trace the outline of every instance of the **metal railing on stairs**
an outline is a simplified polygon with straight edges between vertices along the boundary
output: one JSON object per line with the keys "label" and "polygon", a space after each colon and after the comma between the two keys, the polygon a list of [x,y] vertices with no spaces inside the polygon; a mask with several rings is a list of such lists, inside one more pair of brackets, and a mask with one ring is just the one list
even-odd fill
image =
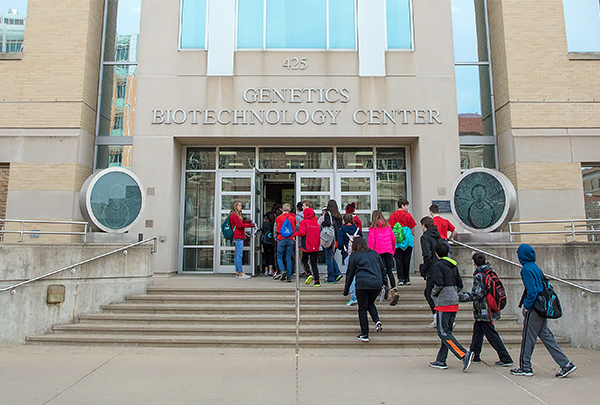
{"label": "metal railing on stairs", "polygon": [[[485,254],[486,256],[493,257],[497,259],[516,266],[521,267],[523,266],[521,264],[499,256],[493,254],[480,249],[455,240],[451,240],[450,243],[465,247],[472,250]],[[581,286],[554,276],[547,274],[543,274],[548,278],[571,286],[592,294],[600,294],[600,291],[592,290],[588,288]]]}
{"label": "metal railing on stairs", "polygon": [[84,264],[92,262],[99,259],[122,251],[127,255],[127,249],[152,241],[153,241],[153,246],[150,253],[155,253],[157,250],[157,237],[152,237],[120,248],[71,265],[62,268],[45,274],[4,288],[0,288],[0,293],[3,292],[10,291],[11,294],[15,295],[15,289],[17,288],[62,272],[69,270],[74,273],[76,268]]}
{"label": "metal railing on stairs", "polygon": [[[592,237],[592,240],[597,240],[600,236],[600,219],[573,219],[569,220],[545,220],[523,221],[517,221],[509,222],[509,232],[512,240],[515,235],[564,235],[566,242],[570,236],[572,241],[576,241],[576,236],[581,235]],[[548,225],[558,225],[565,224],[564,229],[563,230],[549,229],[541,230],[519,231],[512,229],[515,227],[523,228],[522,225],[527,225],[534,226],[543,224]]]}
{"label": "metal railing on stairs", "polygon": [[[61,221],[39,220],[24,220],[4,219],[0,219],[0,242],[3,242],[6,234],[19,234],[19,242],[23,242],[23,237],[28,234],[31,238],[36,235],[81,235],[84,243],[86,243],[86,237],[89,225],[87,222],[71,221]],[[25,224],[41,224],[46,225],[50,224],[57,225],[83,226],[84,227],[83,231],[53,231],[31,230],[25,230]],[[7,224],[15,223],[20,224],[19,230],[14,230],[6,229]]]}

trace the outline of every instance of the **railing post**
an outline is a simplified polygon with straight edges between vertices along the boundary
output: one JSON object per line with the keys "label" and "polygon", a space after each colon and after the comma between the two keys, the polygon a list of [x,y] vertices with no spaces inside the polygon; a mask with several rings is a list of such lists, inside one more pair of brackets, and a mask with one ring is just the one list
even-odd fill
{"label": "railing post", "polygon": [[24,222],[22,219],[21,222],[20,233],[19,242],[23,242],[23,236],[24,226]]}
{"label": "railing post", "polygon": [[572,220],[571,219],[571,223],[572,237],[573,241],[576,241],[575,226],[574,222],[576,221]]}

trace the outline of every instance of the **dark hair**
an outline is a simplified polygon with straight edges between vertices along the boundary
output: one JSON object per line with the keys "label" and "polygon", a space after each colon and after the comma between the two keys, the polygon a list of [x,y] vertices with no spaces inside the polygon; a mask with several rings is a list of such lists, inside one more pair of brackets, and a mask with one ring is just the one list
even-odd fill
{"label": "dark hair", "polygon": [[436,249],[435,249],[437,254],[440,258],[442,257],[446,257],[448,254],[449,250],[449,247],[445,242],[441,242],[437,244]]}
{"label": "dark hair", "polygon": [[431,213],[438,214],[440,213],[438,205],[434,204],[432,204],[429,208],[429,210]]}
{"label": "dark hair", "polygon": [[409,205],[409,203],[407,199],[404,198],[400,198],[402,199],[399,199],[397,204],[399,209],[402,208],[403,205]]}
{"label": "dark hair", "polygon": [[302,203],[303,204],[310,208],[313,208],[313,204],[312,201],[308,200],[303,200]]}
{"label": "dark hair", "polygon": [[352,252],[355,253],[362,253],[370,251],[370,250],[367,243],[363,237],[357,236],[353,239],[352,246]]}
{"label": "dark hair", "polygon": [[343,222],[346,224],[352,224],[354,223],[354,219],[353,214],[349,213],[345,213],[343,216]]}
{"label": "dark hair", "polygon": [[428,229],[432,226],[434,226],[433,218],[429,217],[431,216],[428,216],[421,218],[420,223],[427,229]]}
{"label": "dark hair", "polygon": [[472,258],[473,262],[478,266],[481,266],[486,264],[486,259],[485,255],[479,252],[477,252],[473,254]]}
{"label": "dark hair", "polygon": [[327,210],[330,212],[334,219],[340,219],[343,217],[342,216],[339,211],[337,203],[335,200],[331,199],[327,204]]}
{"label": "dark hair", "polygon": [[296,208],[298,212],[302,212],[303,210],[303,204],[301,201],[297,203]]}
{"label": "dark hair", "polygon": [[272,212],[268,212],[266,215],[267,220],[273,223],[274,223],[275,219],[275,214]]}

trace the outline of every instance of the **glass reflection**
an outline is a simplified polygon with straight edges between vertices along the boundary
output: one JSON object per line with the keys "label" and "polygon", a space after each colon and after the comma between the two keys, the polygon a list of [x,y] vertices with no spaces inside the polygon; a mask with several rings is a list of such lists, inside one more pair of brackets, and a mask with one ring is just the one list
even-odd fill
{"label": "glass reflection", "polygon": [[302,194],[300,200],[300,201],[304,201],[307,200],[312,202],[313,204],[313,208],[317,217],[320,216],[320,212],[321,208],[325,207],[331,198],[329,195],[306,195]]}
{"label": "glass reflection", "polygon": [[248,177],[237,178],[225,177],[222,180],[222,191],[250,192],[252,185],[252,179]]}
{"label": "glass reflection", "polygon": [[188,148],[186,156],[186,170],[214,170],[216,167],[216,148]]}
{"label": "glass reflection", "polygon": [[246,169],[255,167],[255,148],[221,148],[219,151],[219,169]]}
{"label": "glass reflection", "polygon": [[324,177],[310,178],[304,177],[300,179],[301,185],[301,192],[309,192],[313,191],[320,192],[330,192],[330,177]]}
{"label": "glass reflection", "polygon": [[377,162],[377,170],[406,170],[406,158],[405,156],[406,152],[406,148],[377,148],[376,152]]}
{"label": "glass reflection", "polygon": [[[221,251],[220,260],[220,264],[223,265],[229,265],[233,266],[234,265],[234,261],[235,251],[231,250],[223,250]],[[249,256],[249,252],[248,250],[244,250],[242,256],[242,265],[249,265],[250,263]],[[248,240],[247,238],[246,241]],[[245,245],[246,247],[246,242]]]}
{"label": "glass reflection", "polygon": [[133,65],[111,65],[109,66],[104,66],[102,82],[102,97],[100,111],[100,115],[99,136],[132,136],[134,133],[134,126],[136,99],[137,66]]}
{"label": "glass reflection", "polygon": [[184,245],[214,245],[214,210],[215,200],[214,196],[215,184],[215,173],[188,173],[186,176],[184,234]]}
{"label": "glass reflection", "polygon": [[184,272],[201,271],[213,271],[213,258],[214,254],[212,248],[184,248],[183,269]]}
{"label": "glass reflection", "polygon": [[406,172],[393,172],[391,173],[377,173],[377,200],[378,208],[388,220],[391,214],[397,210],[397,201],[401,198],[406,198],[407,194],[406,183]]}
{"label": "glass reflection", "polygon": [[342,208],[349,204],[353,202],[356,204],[356,210],[371,210],[371,195],[362,195],[360,196],[342,196],[341,201],[342,199]]}
{"label": "glass reflection", "polygon": [[122,145],[99,145],[97,151],[97,163],[96,165],[97,169],[104,169],[110,167],[122,167],[131,168],[132,156],[132,146]]}
{"label": "glass reflection", "polygon": [[465,170],[473,168],[495,168],[495,145],[460,145],[461,170]]}
{"label": "glass reflection", "polygon": [[106,62],[136,62],[138,46],[140,21],[141,0],[108,0],[107,11],[105,51],[104,55]]}
{"label": "glass reflection", "polygon": [[345,177],[340,179],[341,189],[342,192],[366,192],[371,191],[370,178],[361,177],[359,178],[349,178]]}
{"label": "glass reflection", "polygon": [[489,70],[489,66],[455,66],[456,75],[457,97],[459,124],[459,135],[475,135],[494,136],[493,128],[491,98],[491,92]]}
{"label": "glass reflection", "polygon": [[337,169],[373,169],[373,148],[337,148]]}
{"label": "glass reflection", "polygon": [[259,148],[259,163],[261,169],[331,169],[333,166],[333,148],[310,148],[306,149],[280,148]]}
{"label": "glass reflection", "polygon": [[23,44],[27,13],[28,0],[0,0],[0,53],[23,52]]}
{"label": "glass reflection", "polygon": [[485,7],[484,0],[451,0],[452,10],[453,33],[455,62],[476,62],[488,61],[487,38],[485,16]]}

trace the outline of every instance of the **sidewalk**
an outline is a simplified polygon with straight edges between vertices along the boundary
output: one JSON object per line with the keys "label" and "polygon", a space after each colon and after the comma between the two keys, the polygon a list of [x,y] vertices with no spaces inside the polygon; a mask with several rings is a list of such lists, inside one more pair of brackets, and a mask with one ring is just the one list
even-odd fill
{"label": "sidewalk", "polygon": [[[245,349],[88,347],[60,346],[24,346],[0,348],[0,403],[36,405],[79,404],[274,404],[279,405],[296,404],[445,404],[585,404],[598,403],[600,394],[600,351],[566,348],[565,352],[579,368],[568,377],[560,380],[553,376],[559,369],[539,342],[533,357],[534,377],[518,377],[510,375],[509,368],[490,367],[497,359],[493,350],[486,345],[482,354],[483,363],[472,365],[467,373],[462,373],[462,363],[454,358],[448,358],[449,370],[432,369],[427,364],[435,359],[436,349],[375,350],[367,348],[350,350],[301,350],[298,356],[290,349]],[[511,356],[518,358],[518,348],[510,348]]]}

